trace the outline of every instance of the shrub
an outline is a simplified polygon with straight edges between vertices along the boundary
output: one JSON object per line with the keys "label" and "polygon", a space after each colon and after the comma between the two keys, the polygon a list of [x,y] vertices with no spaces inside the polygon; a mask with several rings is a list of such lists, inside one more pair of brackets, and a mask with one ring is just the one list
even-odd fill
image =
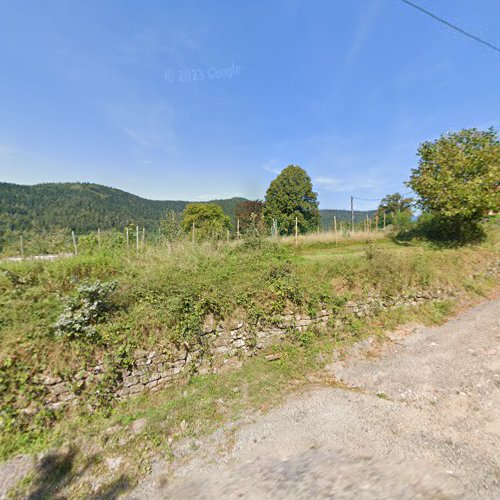
{"label": "shrub", "polygon": [[297,305],[301,304],[303,301],[303,292],[298,279],[291,265],[285,262],[284,264],[272,265],[268,276],[269,290],[274,294],[273,312],[280,312],[285,308],[287,301]]}
{"label": "shrub", "polygon": [[458,217],[449,217],[431,213],[423,213],[419,218],[416,224],[410,229],[406,231],[401,231],[398,235],[398,239],[408,239],[415,238],[428,240],[439,245],[454,247],[470,244],[474,244],[482,242],[487,237],[483,227],[479,222]]}
{"label": "shrub", "polygon": [[64,311],[54,325],[56,336],[65,337],[71,340],[93,341],[99,337],[95,326],[105,317],[106,313],[112,309],[112,305],[110,301],[110,295],[115,289],[117,285],[115,281],[104,283],[97,281],[91,284],[85,283],[77,288],[77,295],[68,299],[65,305]]}

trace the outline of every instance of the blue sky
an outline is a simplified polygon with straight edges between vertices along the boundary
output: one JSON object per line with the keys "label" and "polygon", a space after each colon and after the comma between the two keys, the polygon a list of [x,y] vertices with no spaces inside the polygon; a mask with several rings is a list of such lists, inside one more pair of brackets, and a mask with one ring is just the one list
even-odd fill
{"label": "blue sky", "polygon": [[[407,191],[403,184],[416,162],[417,145],[444,132],[472,126],[500,128],[500,55],[452,31],[397,0],[379,0],[169,1],[49,1],[0,0],[0,180],[25,184],[58,181],[89,181],[117,187],[148,198],[200,200],[236,196],[262,198],[270,181],[288,164],[299,164],[309,172],[323,208],[348,208],[350,194],[363,198],[379,198],[392,191]],[[499,45],[500,3],[496,0],[414,0],[422,6],[493,43]],[[378,203],[359,200],[358,208],[371,208]]]}

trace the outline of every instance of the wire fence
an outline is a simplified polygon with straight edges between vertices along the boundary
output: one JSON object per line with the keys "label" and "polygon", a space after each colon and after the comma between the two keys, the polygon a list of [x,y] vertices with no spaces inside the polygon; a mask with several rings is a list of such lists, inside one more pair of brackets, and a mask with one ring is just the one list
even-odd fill
{"label": "wire fence", "polygon": [[123,231],[113,230],[104,231],[100,230],[79,234],[74,231],[59,229],[42,233],[24,232],[12,233],[1,249],[0,261],[10,261],[35,260],[46,261],[78,255],[114,250],[124,251],[131,255],[140,256],[147,247],[160,246],[167,246],[175,241],[182,241],[194,244],[201,241],[217,241],[221,244],[253,238],[269,238],[275,240],[281,240],[285,243],[293,242],[297,245],[307,241],[340,242],[346,240],[360,240],[368,238],[383,237],[387,228],[387,221],[378,215],[372,218],[367,216],[365,220],[354,225],[344,221],[339,221],[334,217],[331,227],[326,229],[319,225],[317,230],[305,234],[300,232],[296,218],[293,234],[282,234],[278,219],[273,219],[268,229],[246,228],[240,231],[240,221],[237,220],[235,232],[226,231],[206,237],[206,232],[203,237],[197,235],[199,229],[194,224],[189,233],[177,232],[174,237],[163,233],[160,226],[155,232],[139,226],[126,226]]}

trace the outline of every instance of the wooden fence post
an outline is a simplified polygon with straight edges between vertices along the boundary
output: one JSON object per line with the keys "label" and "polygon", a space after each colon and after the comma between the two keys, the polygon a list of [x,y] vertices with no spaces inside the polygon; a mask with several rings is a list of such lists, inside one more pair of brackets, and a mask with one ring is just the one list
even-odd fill
{"label": "wooden fence post", "polygon": [[196,242],[195,241],[195,224],[193,221],[192,226],[192,243]]}
{"label": "wooden fence post", "polygon": [[136,225],[136,256],[138,256],[139,252],[139,227],[140,226]]}
{"label": "wooden fence post", "polygon": [[101,248],[101,232],[99,227],[97,232],[98,246],[99,251]]}
{"label": "wooden fence post", "polygon": [[334,217],[334,227],[335,243],[337,247],[338,245],[338,239],[337,226],[337,222],[335,214]]}
{"label": "wooden fence post", "polygon": [[127,253],[129,250],[129,228],[127,227],[125,228],[126,236],[126,243]]}
{"label": "wooden fence post", "polygon": [[78,254],[77,250],[77,246],[75,233],[73,230],[71,231],[73,244],[74,250],[74,254],[76,255]]}
{"label": "wooden fence post", "polygon": [[24,261],[24,244],[23,237],[24,236],[20,235],[20,243],[21,257]]}
{"label": "wooden fence post", "polygon": [[295,217],[295,246],[298,246],[298,217]]}

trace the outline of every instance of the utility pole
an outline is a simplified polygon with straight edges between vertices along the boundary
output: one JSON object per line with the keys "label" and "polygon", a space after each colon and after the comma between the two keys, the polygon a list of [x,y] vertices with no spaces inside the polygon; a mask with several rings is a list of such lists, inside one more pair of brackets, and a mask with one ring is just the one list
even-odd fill
{"label": "utility pole", "polygon": [[353,200],[353,196],[351,196],[351,230],[353,234],[354,232],[354,217]]}

